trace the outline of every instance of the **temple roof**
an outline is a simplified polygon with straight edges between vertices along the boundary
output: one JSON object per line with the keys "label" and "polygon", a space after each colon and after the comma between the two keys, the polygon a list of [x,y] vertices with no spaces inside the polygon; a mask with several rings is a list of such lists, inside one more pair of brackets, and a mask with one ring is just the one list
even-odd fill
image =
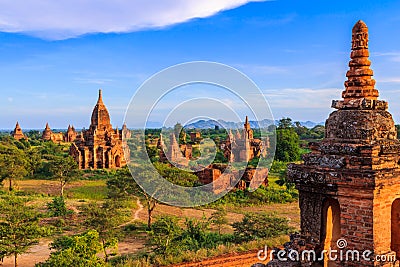
{"label": "temple roof", "polygon": [[103,129],[112,127],[110,122],[110,118],[109,113],[106,107],[103,102],[102,97],[102,91],[100,88],[99,93],[99,95],[98,100],[93,110],[91,118],[91,128]]}
{"label": "temple roof", "polygon": [[352,30],[352,46],[351,59],[349,63],[350,68],[346,75],[348,79],[345,83],[345,91],[342,92],[342,96],[345,101],[364,98],[374,100],[378,98],[379,94],[378,90],[374,88],[375,84],[375,80],[372,78],[373,72],[371,68],[370,69],[371,64],[369,57],[368,43],[369,39],[367,25],[363,21],[359,20],[354,26]]}

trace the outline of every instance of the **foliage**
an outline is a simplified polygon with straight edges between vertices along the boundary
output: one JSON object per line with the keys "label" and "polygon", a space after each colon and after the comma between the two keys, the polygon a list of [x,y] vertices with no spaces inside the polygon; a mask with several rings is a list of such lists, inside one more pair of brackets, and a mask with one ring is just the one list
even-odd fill
{"label": "foliage", "polygon": [[68,236],[64,236],[57,239],[51,244],[51,248],[55,250],[55,251],[51,253],[49,258],[43,263],[36,264],[35,267],[68,267],[72,266],[87,267],[100,267],[107,266],[104,260],[96,255],[104,249],[100,241],[98,232],[94,230],[90,230],[80,235]]}
{"label": "foliage", "polygon": [[[156,194],[158,189],[156,188],[152,195],[150,195],[139,187],[136,182],[127,168],[124,168],[113,178],[107,181],[107,186],[109,190],[109,197],[115,199],[130,199],[134,196],[140,196],[145,198],[148,215],[148,220],[147,224],[149,230],[151,227],[152,219],[152,215],[155,208],[158,202],[154,197],[154,194]],[[136,170],[135,174],[143,180],[150,184],[152,184],[158,174],[144,166],[139,166],[134,170]]]}
{"label": "foliage", "polygon": [[120,233],[117,228],[120,223],[125,220],[127,216],[126,212],[122,212],[120,203],[110,200],[100,205],[95,203],[91,203],[82,207],[82,211],[85,217],[85,225],[97,231],[99,235],[99,238],[102,244],[103,251],[105,258],[106,263],[109,258],[109,254],[107,249],[113,249],[115,254],[118,246],[118,238]]}
{"label": "foliage", "polygon": [[172,256],[176,256],[182,253],[182,251],[196,251],[202,249],[210,249],[222,244],[227,244],[233,241],[233,235],[222,235],[209,231],[209,221],[204,218],[198,220],[186,218],[182,229],[179,225],[179,218],[172,216],[165,216],[160,218],[153,224],[152,229],[149,233],[151,238],[149,241],[150,245],[154,246],[155,252],[157,255]]}
{"label": "foliage", "polygon": [[269,186],[267,187],[261,186],[253,192],[245,190],[235,190],[230,192],[223,197],[212,203],[207,206],[212,207],[220,207],[221,205],[240,206],[263,205],[273,203],[289,203],[298,200],[298,191],[292,188],[277,187]]}
{"label": "foliage", "polygon": [[65,185],[70,182],[76,178],[77,170],[78,166],[74,159],[70,156],[66,157],[57,157],[52,160],[50,166],[50,171],[55,179],[57,179],[60,183],[60,196],[63,196],[64,192]]}
{"label": "foliage", "polygon": [[279,217],[272,213],[246,213],[242,221],[233,223],[234,231],[235,238],[239,241],[248,241],[261,238],[269,238],[276,237],[282,235],[288,234],[292,229],[288,224],[288,219]]}
{"label": "foliage", "polygon": [[47,203],[47,207],[49,212],[50,212],[51,216],[57,217],[60,216],[65,216],[72,213],[72,211],[68,210],[63,196],[57,196],[53,198],[52,202]]}
{"label": "foliage", "polygon": [[27,175],[27,159],[26,155],[24,151],[11,144],[0,143],[0,181],[1,183],[4,179],[8,179],[9,183],[9,191],[13,191],[13,184],[15,180],[20,179]]}
{"label": "foliage", "polygon": [[0,258],[7,256],[13,255],[15,266],[17,266],[17,259],[18,255],[25,253],[30,247],[38,242],[39,238],[50,234],[49,228],[39,226],[39,214],[33,206],[27,204],[28,200],[26,198],[18,197],[11,195],[1,197],[0,202]]}
{"label": "foliage", "polygon": [[292,121],[288,118],[281,119],[278,128],[276,132],[276,143],[275,160],[287,162],[296,161],[300,158],[299,143],[299,138],[293,127],[289,125],[288,121]]}
{"label": "foliage", "polygon": [[221,234],[221,230],[222,226],[227,224],[228,222],[227,216],[227,212],[225,208],[219,208],[216,212],[212,213],[211,217],[209,218],[210,222],[218,228],[218,233]]}

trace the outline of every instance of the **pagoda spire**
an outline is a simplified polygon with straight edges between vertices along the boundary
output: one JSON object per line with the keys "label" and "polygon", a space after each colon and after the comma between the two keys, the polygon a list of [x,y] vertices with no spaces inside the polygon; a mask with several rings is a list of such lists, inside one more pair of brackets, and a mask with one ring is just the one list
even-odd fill
{"label": "pagoda spire", "polygon": [[346,75],[348,79],[344,84],[346,89],[342,92],[342,96],[345,102],[349,102],[350,100],[361,99],[377,100],[379,94],[378,90],[374,88],[376,81],[372,78],[373,74],[373,70],[370,68],[371,64],[369,57],[368,43],[369,39],[367,25],[363,21],[359,20],[352,29],[352,46],[351,59],[349,63],[350,68]]}
{"label": "pagoda spire", "polygon": [[99,92],[98,103],[103,103],[102,98],[102,89],[99,89]]}

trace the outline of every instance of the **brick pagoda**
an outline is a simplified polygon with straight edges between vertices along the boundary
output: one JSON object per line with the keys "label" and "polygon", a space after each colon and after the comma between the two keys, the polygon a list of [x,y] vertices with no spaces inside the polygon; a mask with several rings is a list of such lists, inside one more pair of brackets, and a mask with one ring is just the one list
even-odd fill
{"label": "brick pagoda", "polygon": [[364,261],[360,254],[364,251],[371,250],[377,255],[392,255],[396,253],[400,257],[400,146],[392,116],[388,111],[388,103],[378,99],[379,93],[375,87],[375,82],[370,65],[368,45],[368,28],[364,22],[360,21],[355,24],[352,33],[352,49],[345,89],[342,94],[343,100],[332,101],[332,107],[337,110],[332,112],[326,122],[325,138],[320,143],[310,143],[311,152],[303,157],[304,164],[291,164],[288,169],[288,179],[296,184],[300,195],[299,203],[301,211],[301,237],[304,241],[303,248],[319,250],[331,248],[342,249],[336,245],[339,239],[344,239],[348,242],[343,251],[358,250],[361,258],[359,262],[330,261],[326,259],[314,266],[399,266],[389,262]]}
{"label": "brick pagoda", "polygon": [[122,136],[119,131],[118,128],[114,130],[110,122],[109,112],[103,102],[101,89],[99,92],[98,100],[93,110],[91,118],[91,123],[88,130],[83,130],[81,134],[76,137],[70,148],[70,154],[76,161],[80,169],[88,169],[117,168],[125,166],[127,163],[124,156],[124,148],[126,151],[127,155],[129,155],[128,146],[123,145]]}
{"label": "brick pagoda", "polygon": [[17,120],[16,125],[14,129],[11,133],[11,135],[14,139],[19,140],[23,139],[27,140],[28,138],[24,135],[22,130],[18,122]]}

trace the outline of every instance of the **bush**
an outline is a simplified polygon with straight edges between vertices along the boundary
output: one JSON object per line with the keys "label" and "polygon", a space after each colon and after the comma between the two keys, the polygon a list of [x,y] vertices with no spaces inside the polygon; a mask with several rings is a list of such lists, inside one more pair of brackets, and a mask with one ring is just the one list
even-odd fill
{"label": "bush", "polygon": [[232,225],[234,228],[234,235],[237,242],[248,241],[259,239],[276,237],[287,234],[294,229],[288,225],[289,220],[288,219],[276,216],[276,214],[272,213],[246,213],[242,221],[233,223]]}
{"label": "bush", "polygon": [[67,209],[64,198],[62,196],[58,196],[53,198],[52,202],[47,203],[47,207],[49,212],[50,212],[51,216],[56,217],[61,216],[65,216],[69,214],[73,213],[73,211]]}

